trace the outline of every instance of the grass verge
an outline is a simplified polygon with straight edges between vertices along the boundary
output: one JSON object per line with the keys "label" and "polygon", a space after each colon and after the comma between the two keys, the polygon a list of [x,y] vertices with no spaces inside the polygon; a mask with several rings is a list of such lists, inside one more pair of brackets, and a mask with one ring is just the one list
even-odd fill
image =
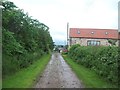
{"label": "grass verge", "polygon": [[42,73],[45,67],[48,63],[50,59],[50,55],[44,55],[43,57],[35,62],[30,66],[27,68],[23,69],[20,71],[14,74],[15,75],[8,76],[4,79],[3,80],[3,88],[32,88],[35,82],[37,77]]}
{"label": "grass verge", "polygon": [[117,87],[108,82],[104,80],[93,71],[89,69],[84,67],[84,66],[78,64],[72,60],[66,55],[63,55],[64,60],[69,64],[72,69],[76,74],[78,77],[82,82],[86,89],[87,88],[117,88]]}

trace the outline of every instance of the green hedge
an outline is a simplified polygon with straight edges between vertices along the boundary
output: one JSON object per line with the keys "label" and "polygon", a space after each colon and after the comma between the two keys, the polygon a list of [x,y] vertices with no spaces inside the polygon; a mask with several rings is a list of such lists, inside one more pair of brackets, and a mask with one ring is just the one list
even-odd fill
{"label": "green hedge", "polygon": [[3,8],[1,9],[2,11],[2,48],[2,75],[4,79],[5,77],[15,73],[21,69],[26,68],[34,62],[39,58],[41,58],[43,54],[49,53],[53,49],[54,45],[52,38],[49,31],[49,27],[46,25],[42,23],[36,19],[34,19],[22,10],[17,7],[14,3],[6,0],[2,0],[2,4]]}
{"label": "green hedge", "polygon": [[102,76],[104,79],[113,83],[116,85],[118,85],[118,54],[119,56],[118,51],[118,47],[114,47],[108,46],[110,47],[98,46],[100,47],[96,46],[87,46],[73,45],[70,49],[68,54],[69,56],[70,57],[75,61],[80,64],[84,65],[85,67],[90,68],[90,69],[95,71],[98,75]]}

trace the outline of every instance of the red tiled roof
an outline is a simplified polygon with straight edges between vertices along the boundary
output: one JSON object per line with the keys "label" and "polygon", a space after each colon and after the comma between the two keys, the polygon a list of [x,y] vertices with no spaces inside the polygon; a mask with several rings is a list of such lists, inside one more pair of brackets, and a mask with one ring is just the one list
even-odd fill
{"label": "red tiled roof", "polygon": [[106,39],[118,39],[118,30],[116,29],[99,29],[85,28],[70,28],[69,37],[73,37],[86,38],[93,38]]}

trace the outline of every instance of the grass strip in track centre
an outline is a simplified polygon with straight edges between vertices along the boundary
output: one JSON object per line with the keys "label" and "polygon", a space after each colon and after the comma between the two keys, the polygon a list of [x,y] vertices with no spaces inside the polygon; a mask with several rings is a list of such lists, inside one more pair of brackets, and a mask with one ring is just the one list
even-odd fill
{"label": "grass strip in track centre", "polygon": [[64,60],[69,64],[72,69],[78,77],[85,87],[86,88],[116,88],[116,86],[112,85],[112,84],[107,82],[104,80],[93,71],[88,68],[85,67],[79,64],[78,64],[72,60],[66,55],[63,55]]}
{"label": "grass strip in track centre", "polygon": [[15,75],[7,76],[4,80],[3,78],[3,83],[2,81],[3,88],[32,88],[37,78],[41,73],[42,75],[42,73],[44,69],[48,63],[50,59],[50,55],[46,54],[48,55],[45,55],[41,58],[28,67],[24,69],[23,69],[20,71],[14,74]]}

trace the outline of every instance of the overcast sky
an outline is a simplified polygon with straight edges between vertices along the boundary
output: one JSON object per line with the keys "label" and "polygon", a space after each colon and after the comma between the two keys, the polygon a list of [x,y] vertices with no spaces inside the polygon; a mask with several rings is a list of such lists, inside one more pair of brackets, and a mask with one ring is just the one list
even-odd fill
{"label": "overcast sky", "polygon": [[25,13],[28,12],[29,16],[31,16],[34,18],[32,19],[37,19],[41,22],[48,26],[50,29],[50,33],[56,45],[57,44],[63,44],[63,46],[66,42],[67,28],[67,22],[69,22],[69,27],[72,28],[102,28],[117,29],[118,27],[118,1],[120,1],[120,0],[8,0],[14,2],[16,6],[17,6],[25,11]]}

